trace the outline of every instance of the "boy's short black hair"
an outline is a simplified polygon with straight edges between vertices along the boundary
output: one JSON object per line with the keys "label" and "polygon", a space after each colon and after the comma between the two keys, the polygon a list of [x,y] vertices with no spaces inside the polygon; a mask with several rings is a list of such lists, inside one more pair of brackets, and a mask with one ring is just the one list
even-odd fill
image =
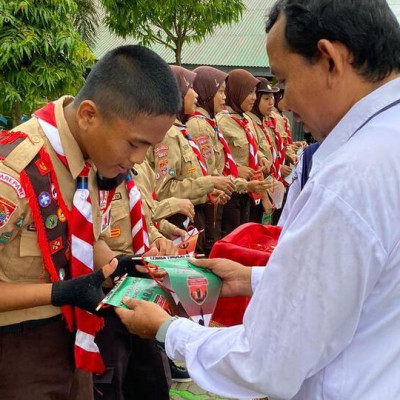
{"label": "boy's short black hair", "polygon": [[139,114],[152,116],[177,114],[181,108],[181,100],[176,81],[167,63],[153,51],[145,47],[137,45],[127,45],[118,47],[110,51],[94,65],[83,87],[75,98],[74,105],[78,106],[83,100],[92,100],[104,116],[130,120],[134,119]]}
{"label": "boy's short black hair", "polygon": [[354,58],[353,67],[362,76],[371,82],[378,82],[386,78],[391,72],[400,72],[400,30],[399,23],[385,0],[278,0],[270,12],[266,27],[267,34],[277,20],[280,14],[284,14],[286,18],[285,35],[286,41],[290,50],[303,56],[312,62],[319,58],[319,52],[317,46],[319,40],[324,39],[341,42],[352,52]]}

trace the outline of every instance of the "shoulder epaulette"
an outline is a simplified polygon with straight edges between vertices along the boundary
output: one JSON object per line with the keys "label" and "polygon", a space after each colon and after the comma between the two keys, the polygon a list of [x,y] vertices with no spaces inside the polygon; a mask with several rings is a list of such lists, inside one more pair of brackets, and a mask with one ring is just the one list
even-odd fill
{"label": "shoulder epaulette", "polygon": [[32,160],[42,147],[45,141],[38,135],[33,135],[31,136],[19,131],[13,132],[5,131],[3,130],[0,134],[0,156],[4,165],[13,170],[19,174]]}

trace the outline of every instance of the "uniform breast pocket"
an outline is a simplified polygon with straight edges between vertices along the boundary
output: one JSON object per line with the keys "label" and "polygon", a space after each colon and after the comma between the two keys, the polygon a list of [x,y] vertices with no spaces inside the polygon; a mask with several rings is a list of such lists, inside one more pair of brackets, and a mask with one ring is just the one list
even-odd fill
{"label": "uniform breast pocket", "polygon": [[38,244],[38,240],[37,235],[35,231],[31,231],[25,230],[21,233],[20,246],[20,256],[22,257],[41,256],[41,251]]}
{"label": "uniform breast pocket", "polygon": [[108,231],[104,232],[107,239],[105,239],[111,250],[123,252],[128,251],[132,251],[132,245],[131,224],[129,208],[128,203],[116,206],[112,205],[111,214],[111,222]]}
{"label": "uniform breast pocket", "polygon": [[200,173],[199,168],[199,163],[197,158],[194,152],[192,151],[185,151],[182,156],[184,161],[184,162],[182,170],[184,176],[192,177],[194,178]]}
{"label": "uniform breast pocket", "polygon": [[249,144],[247,139],[243,137],[238,137],[240,138],[235,138],[233,139],[233,143],[234,147],[241,149],[242,149],[246,148],[244,149],[248,150],[248,144]]}

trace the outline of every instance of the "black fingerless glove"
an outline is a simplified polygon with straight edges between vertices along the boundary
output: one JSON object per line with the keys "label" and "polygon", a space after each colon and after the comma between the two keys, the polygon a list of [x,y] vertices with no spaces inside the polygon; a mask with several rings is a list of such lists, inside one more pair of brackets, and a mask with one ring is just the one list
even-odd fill
{"label": "black fingerless glove", "polygon": [[110,276],[113,282],[114,282],[123,276],[123,275],[128,274],[128,276],[137,277],[141,277],[145,276],[137,270],[135,266],[138,260],[132,260],[132,254],[120,254],[115,257],[118,261],[118,264],[116,269]]}
{"label": "black fingerless glove", "polygon": [[102,288],[102,284],[105,279],[101,269],[93,273],[69,280],[54,282],[52,286],[51,299],[52,306],[62,306],[67,305],[76,306],[89,312],[94,313],[98,304],[105,296]]}

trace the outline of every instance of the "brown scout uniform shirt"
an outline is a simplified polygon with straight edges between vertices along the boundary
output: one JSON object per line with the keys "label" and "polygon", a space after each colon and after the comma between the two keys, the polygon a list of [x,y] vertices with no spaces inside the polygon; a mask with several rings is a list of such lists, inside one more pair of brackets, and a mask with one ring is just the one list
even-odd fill
{"label": "brown scout uniform shirt", "polygon": [[[59,159],[41,129],[35,117],[14,129],[14,131],[21,131],[29,136],[0,163],[0,212],[3,211],[5,216],[0,224],[0,281],[7,283],[26,283],[35,284],[51,282],[49,275],[43,264],[36,232],[32,229],[33,223],[27,198],[20,192],[19,174],[25,168],[38,152],[43,144],[49,154],[58,179],[61,193],[67,207],[71,210],[73,197],[76,185],[75,180],[84,166],[84,160],[80,148],[71,133],[63,114],[63,104],[73,101],[73,97],[65,96],[56,102],[55,111],[56,121],[71,172],[68,171]],[[24,321],[49,318],[60,313],[60,308],[49,305],[0,313],[0,326],[10,325]],[[94,234],[95,238],[99,237],[102,217],[98,206],[98,194],[95,173],[92,168],[89,175],[89,189],[92,202]],[[10,176],[13,180],[12,186],[5,181],[10,182]]]}
{"label": "brown scout uniform shirt", "polygon": [[[157,199],[160,201],[171,197],[184,198],[191,200],[194,205],[203,204],[207,202],[207,194],[213,191],[214,187],[211,176],[203,176],[198,160],[188,141],[182,134],[176,126],[172,126],[167,133],[163,141],[155,145],[148,154],[149,163],[154,166],[156,185],[156,191]],[[180,124],[176,120],[175,124]]]}
{"label": "brown scout uniform shirt", "polygon": [[[216,117],[218,125],[226,140],[231,150],[233,156],[238,165],[243,166],[249,166],[249,143],[245,131],[230,115],[238,119],[242,119],[241,115],[235,112],[232,108],[227,106],[226,108],[228,113],[224,112],[218,113]],[[245,115],[243,116],[249,121],[248,126],[256,141],[257,141],[257,136],[252,122],[250,118]],[[257,153],[259,159],[265,156],[259,149]]]}
{"label": "brown scout uniform shirt", "polygon": [[[186,125],[188,132],[191,134],[197,143],[202,153],[203,157],[206,162],[209,174],[212,175],[222,176],[225,164],[225,156],[223,147],[214,130],[207,121],[199,116],[190,118]],[[234,182],[237,193],[246,191],[247,185],[247,181],[241,178],[237,178]],[[209,113],[204,109],[199,107],[195,110],[210,119]]]}
{"label": "brown scout uniform shirt", "polygon": [[258,150],[262,153],[265,158],[272,163],[273,159],[270,147],[268,142],[263,131],[259,126],[258,124],[261,124],[261,120],[258,117],[258,116],[251,112],[247,112],[246,115],[252,120],[253,124],[256,134],[256,141],[258,148]]}

